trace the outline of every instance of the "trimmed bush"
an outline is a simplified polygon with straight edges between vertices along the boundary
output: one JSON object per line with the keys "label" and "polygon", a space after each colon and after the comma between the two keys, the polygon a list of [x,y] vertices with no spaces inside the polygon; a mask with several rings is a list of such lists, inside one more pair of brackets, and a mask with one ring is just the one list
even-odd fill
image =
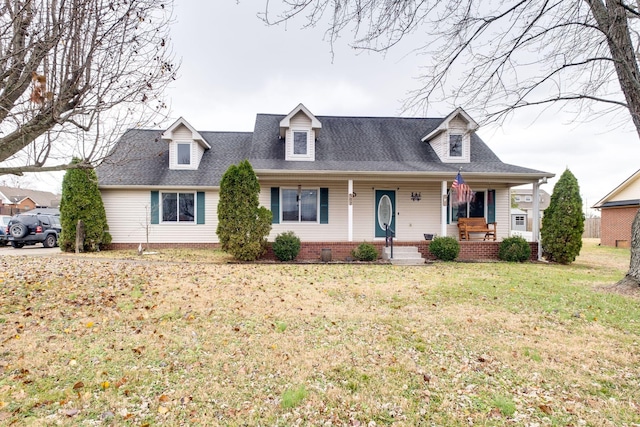
{"label": "trimmed bush", "polygon": [[531,255],[531,249],[529,244],[523,237],[515,236],[504,239],[500,244],[498,254],[498,258],[501,260],[511,262],[523,262],[529,260]]}
{"label": "trimmed bush", "polygon": [[277,259],[281,261],[290,261],[295,259],[300,251],[301,243],[299,237],[297,237],[293,231],[288,231],[278,235],[273,243],[272,248]]}
{"label": "trimmed bush", "polygon": [[352,255],[356,260],[363,261],[373,261],[377,260],[378,256],[378,250],[373,244],[365,242],[361,244],[356,248],[352,251]]}
{"label": "trimmed bush", "polygon": [[458,241],[452,237],[449,236],[445,237],[435,237],[431,242],[429,246],[429,251],[437,258],[444,261],[452,261],[456,259],[458,255],[460,250],[460,246]]}

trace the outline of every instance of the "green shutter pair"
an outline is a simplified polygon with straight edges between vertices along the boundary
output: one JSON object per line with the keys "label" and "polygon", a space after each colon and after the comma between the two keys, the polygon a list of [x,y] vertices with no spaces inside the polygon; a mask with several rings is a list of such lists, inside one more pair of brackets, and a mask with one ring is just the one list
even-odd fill
{"label": "green shutter pair", "polygon": [[[328,224],[329,192],[329,188],[320,188],[320,224]],[[280,200],[279,193],[279,187],[271,187],[271,201],[272,223],[276,224],[280,223],[279,210],[279,204]]]}
{"label": "green shutter pair", "polygon": [[[205,192],[197,192],[196,197],[196,217],[197,215],[196,222],[198,224],[205,224]],[[159,191],[151,191],[151,224],[159,224]]]}

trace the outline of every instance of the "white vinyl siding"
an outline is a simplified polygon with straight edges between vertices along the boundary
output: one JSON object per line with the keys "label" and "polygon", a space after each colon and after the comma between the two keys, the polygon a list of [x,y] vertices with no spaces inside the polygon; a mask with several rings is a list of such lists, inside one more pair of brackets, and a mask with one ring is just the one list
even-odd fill
{"label": "white vinyl siding", "polygon": [[[329,201],[328,206],[329,224],[322,224],[318,222],[301,222],[283,221],[281,216],[279,224],[273,224],[268,240],[273,241],[278,234],[288,231],[292,231],[304,242],[347,241],[347,180],[343,182],[330,183],[318,181],[306,181],[302,183],[302,189],[313,189],[328,188]],[[268,209],[271,209],[271,187],[278,187],[282,189],[298,188],[290,183],[285,183],[269,180],[261,180],[260,204]]]}
{"label": "white vinyl siding", "polygon": [[107,220],[113,243],[146,243],[146,230],[149,229],[149,243],[218,243],[216,231],[218,221],[217,216],[217,207],[219,196],[217,191],[205,191],[205,223],[187,227],[183,224],[171,223],[151,224],[150,215],[150,190],[103,190],[101,192],[107,216]]}

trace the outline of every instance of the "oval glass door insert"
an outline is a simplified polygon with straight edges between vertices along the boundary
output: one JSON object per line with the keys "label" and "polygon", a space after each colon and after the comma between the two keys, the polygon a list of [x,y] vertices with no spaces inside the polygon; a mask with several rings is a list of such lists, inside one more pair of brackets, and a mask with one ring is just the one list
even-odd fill
{"label": "oval glass door insert", "polygon": [[392,205],[391,200],[388,195],[384,195],[380,198],[377,209],[378,224],[381,229],[385,230],[385,224],[388,224],[390,228],[392,224]]}

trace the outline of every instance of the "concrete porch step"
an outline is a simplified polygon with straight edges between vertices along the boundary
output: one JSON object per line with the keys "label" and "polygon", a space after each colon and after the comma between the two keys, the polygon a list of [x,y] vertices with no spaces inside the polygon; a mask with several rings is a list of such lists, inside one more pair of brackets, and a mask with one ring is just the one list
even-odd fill
{"label": "concrete porch step", "polygon": [[391,264],[398,265],[422,265],[426,262],[416,247],[410,246],[394,246],[393,251],[393,258],[391,258],[391,247],[384,247],[382,253],[382,259],[391,261]]}

